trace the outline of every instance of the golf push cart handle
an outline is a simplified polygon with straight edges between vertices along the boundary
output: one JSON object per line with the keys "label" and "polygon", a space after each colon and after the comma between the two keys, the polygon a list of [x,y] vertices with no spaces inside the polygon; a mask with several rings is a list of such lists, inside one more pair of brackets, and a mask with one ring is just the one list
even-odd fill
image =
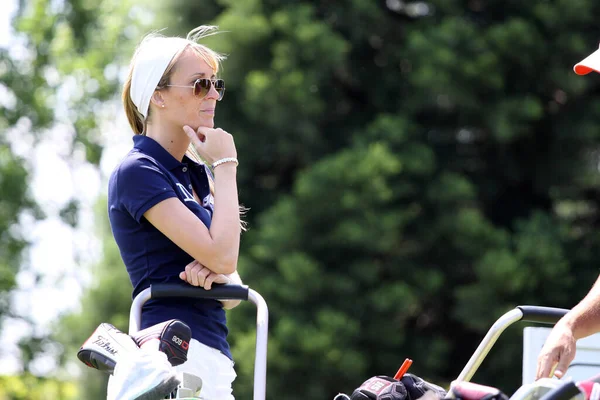
{"label": "golf push cart handle", "polygon": [[183,297],[187,298],[225,300],[245,300],[256,305],[256,341],[254,367],[254,379],[253,400],[266,400],[266,377],[268,329],[268,308],[266,302],[259,293],[245,285],[223,284],[215,285],[209,290],[181,283],[182,284],[154,284],[138,293],[133,300],[130,310],[129,329],[129,335],[139,332],[141,325],[141,317],[143,305],[150,299]]}
{"label": "golf push cart handle", "polygon": [[517,309],[521,310],[523,315],[521,319],[522,321],[551,324],[554,324],[560,320],[569,310],[565,309],[548,307],[532,306],[525,306],[518,306]]}
{"label": "golf push cart handle", "polygon": [[217,284],[213,285],[211,289],[207,290],[203,288],[189,285],[175,284],[155,284],[150,286],[150,297],[153,299],[162,298],[183,297],[187,298],[206,299],[231,300],[248,300],[249,287],[247,285]]}
{"label": "golf push cart handle", "polygon": [[521,321],[550,324],[554,324],[570,310],[565,309],[536,306],[518,306],[501,316],[491,327],[455,381],[469,381],[475,373],[503,331],[509,326],[516,322]]}

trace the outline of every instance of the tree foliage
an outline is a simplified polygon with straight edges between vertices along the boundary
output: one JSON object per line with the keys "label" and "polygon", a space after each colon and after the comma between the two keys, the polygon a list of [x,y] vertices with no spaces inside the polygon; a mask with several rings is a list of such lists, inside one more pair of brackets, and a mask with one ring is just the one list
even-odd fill
{"label": "tree foliage", "polygon": [[62,317],[60,324],[54,333],[53,338],[63,344],[64,348],[61,358],[61,365],[72,365],[76,363],[81,373],[77,383],[78,393],[85,394],[85,398],[90,400],[106,398],[106,387],[108,380],[108,375],[83,365],[75,358],[80,346],[92,333],[101,322],[109,322],[124,332],[128,332],[128,322],[132,288],[118,249],[111,234],[106,207],[106,198],[99,199],[96,213],[99,222],[97,235],[102,241],[103,258],[101,263],[95,266],[92,271],[94,278],[82,301],[80,311]]}
{"label": "tree foliage", "polygon": [[4,376],[0,377],[0,399],[5,400],[43,400],[47,399],[74,400],[78,399],[75,386],[72,382],[62,381],[56,379],[39,377],[27,374],[20,376]]}
{"label": "tree foliage", "polygon": [[[414,372],[444,383],[456,376],[493,320],[517,304],[540,304],[570,307],[586,292],[597,273],[593,269],[597,243],[597,136],[593,127],[597,121],[596,81],[574,76],[570,67],[595,47],[594,27],[588,24],[597,7],[592,1],[530,3],[438,1],[428,3],[434,13],[414,20],[389,12],[382,4],[361,2],[337,6],[327,3],[294,2],[283,8],[267,2],[233,3],[217,18],[218,25],[233,32],[220,38],[230,56],[224,72],[243,108],[224,116],[221,123],[233,132],[245,162],[242,199],[259,203],[253,230],[245,237],[241,270],[246,280],[264,294],[272,306],[270,389],[273,396],[326,398],[339,389],[349,390],[369,375],[394,372],[404,356],[415,358]],[[519,381],[514,362],[521,357],[517,330],[511,330],[476,377],[482,382],[514,390]],[[250,339],[233,339],[242,360],[248,359]],[[244,331],[252,319],[232,315],[233,331]],[[241,366],[240,393],[249,393],[249,370]],[[278,176],[273,187],[260,186],[265,170]],[[259,168],[270,161],[286,168]],[[278,143],[294,146],[288,154]],[[253,21],[266,21],[260,30]],[[255,54],[250,65],[244,55]],[[243,115],[255,123],[251,130]],[[269,138],[266,148],[260,138]]]}
{"label": "tree foliage", "polygon": [[[135,36],[144,16],[143,8],[133,6],[128,2],[108,0],[99,2],[79,1],[54,2],[42,0],[27,1],[20,1],[12,25],[15,31],[14,39],[7,48],[0,48],[0,306],[0,317],[28,318],[22,315],[16,315],[11,304],[11,290],[15,288],[18,271],[26,269],[30,261],[25,250],[28,246],[27,235],[37,221],[45,217],[44,211],[34,200],[30,172],[34,168],[32,156],[37,143],[58,129],[68,138],[65,153],[74,155],[64,161],[69,163],[83,160],[98,166],[102,153],[100,129],[110,112],[105,102],[112,100],[119,87],[121,70],[130,50],[128,37]],[[21,343],[23,370],[28,371],[32,360],[40,353],[49,341],[45,334],[34,331],[33,337],[25,337]],[[79,206],[76,199],[70,199],[57,214],[67,223],[75,227],[79,216]],[[27,378],[29,383],[37,381]]]}

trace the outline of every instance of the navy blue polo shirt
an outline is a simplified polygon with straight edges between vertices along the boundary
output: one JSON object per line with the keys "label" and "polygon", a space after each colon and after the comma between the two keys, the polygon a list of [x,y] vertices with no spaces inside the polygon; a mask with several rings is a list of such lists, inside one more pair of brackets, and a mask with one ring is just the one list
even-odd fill
{"label": "navy blue polo shirt", "polygon": [[[178,276],[193,259],[145,219],[144,213],[163,200],[174,197],[184,203],[209,229],[214,208],[213,198],[210,193],[208,176],[211,172],[203,165],[195,162],[186,156],[181,162],[175,158],[154,139],[142,135],[137,135],[133,138],[134,146],[110,175],[108,191],[108,206],[111,228],[133,286],[133,297],[153,283],[184,283]],[[142,309],[142,329],[173,318],[181,320],[190,326],[193,338],[204,344],[217,349],[232,359],[227,339],[226,315],[221,302],[213,300],[173,299],[150,299]],[[196,192],[201,204],[194,199],[192,189]]]}

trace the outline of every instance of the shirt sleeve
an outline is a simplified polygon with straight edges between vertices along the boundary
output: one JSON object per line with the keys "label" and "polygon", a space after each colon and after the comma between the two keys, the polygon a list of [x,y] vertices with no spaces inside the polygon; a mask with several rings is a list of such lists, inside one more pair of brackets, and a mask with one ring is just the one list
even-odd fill
{"label": "shirt sleeve", "polygon": [[124,207],[138,223],[141,221],[143,214],[155,205],[162,201],[172,197],[178,197],[169,178],[165,174],[156,164],[145,158],[134,158],[127,161],[120,166],[117,177],[117,190],[120,201]]}

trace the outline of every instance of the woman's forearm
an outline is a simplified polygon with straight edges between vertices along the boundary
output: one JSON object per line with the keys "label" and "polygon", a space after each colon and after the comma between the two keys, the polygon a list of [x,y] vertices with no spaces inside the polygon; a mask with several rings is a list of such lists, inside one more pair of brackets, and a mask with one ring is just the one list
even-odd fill
{"label": "woman's forearm", "polygon": [[236,177],[237,173],[236,165],[232,163],[220,164],[214,171],[215,179],[215,197],[214,212],[209,232],[213,240],[213,244],[216,248],[216,253],[219,254],[219,271],[225,271],[234,272],[236,268],[239,254],[240,237],[241,233],[239,206]]}
{"label": "woman's forearm", "polygon": [[[229,279],[230,280],[230,284],[237,284],[241,286],[242,282],[241,278],[236,270],[235,272],[226,275]],[[223,308],[227,309],[231,309],[235,307],[241,303],[241,300],[222,300]]]}

